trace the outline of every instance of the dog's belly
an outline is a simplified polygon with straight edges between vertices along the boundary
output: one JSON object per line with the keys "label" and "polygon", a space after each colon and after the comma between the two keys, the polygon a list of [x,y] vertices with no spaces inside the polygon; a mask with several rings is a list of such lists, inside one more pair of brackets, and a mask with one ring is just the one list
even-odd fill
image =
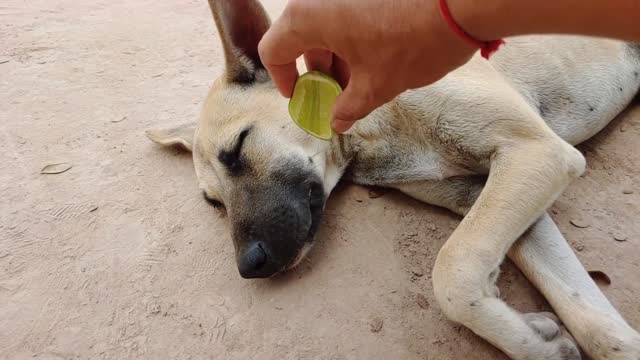
{"label": "dog's belly", "polygon": [[476,174],[477,172],[448,160],[432,147],[406,143],[404,147],[390,146],[387,143],[369,147],[358,152],[346,175],[354,182],[365,185],[376,185],[381,186],[419,181],[439,181],[450,177]]}

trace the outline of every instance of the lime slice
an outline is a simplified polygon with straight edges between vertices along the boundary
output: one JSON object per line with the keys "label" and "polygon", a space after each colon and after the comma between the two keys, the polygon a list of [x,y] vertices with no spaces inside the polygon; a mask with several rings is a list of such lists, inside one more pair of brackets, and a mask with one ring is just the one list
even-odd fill
{"label": "lime slice", "polygon": [[329,140],[332,138],[334,132],[331,126],[332,110],[336,99],[342,90],[339,84],[331,77],[321,72],[315,71],[311,71],[304,74],[297,79],[292,96],[289,103],[289,113],[295,123],[304,130],[310,134],[320,139]]}

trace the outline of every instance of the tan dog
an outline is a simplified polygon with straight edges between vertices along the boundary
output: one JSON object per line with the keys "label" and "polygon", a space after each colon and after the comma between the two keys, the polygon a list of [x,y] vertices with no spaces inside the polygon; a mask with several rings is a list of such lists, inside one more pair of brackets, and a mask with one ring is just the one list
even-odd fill
{"label": "tan dog", "polygon": [[310,137],[289,119],[286,100],[280,96],[260,62],[256,46],[271,22],[262,7],[254,0],[210,0],[226,56],[226,73],[212,85],[198,125],[147,132],[152,140],[165,145],[181,144],[192,151],[197,176],[206,197],[216,206],[227,209],[240,273],[246,278],[267,277],[296,265],[310,248],[327,196],[343,176],[356,183],[392,187],[426,203],[444,207],[466,216],[439,253],[433,272],[434,292],[443,311],[452,320],[463,324],[514,359],[580,359],[575,343],[561,333],[555,317],[549,314],[520,314],[498,298],[495,283],[501,263],[507,254],[546,298],[585,352],[595,359],[640,360],[640,335],[627,324],[590,278],[549,216],[545,211],[573,179],[581,175],[586,167],[584,158],[573,146],[594,136],[628,105],[640,87],[640,47],[614,41],[573,37],[529,37],[514,39],[489,62],[478,57],[432,86],[404,93],[360,122],[348,133],[327,142]]}

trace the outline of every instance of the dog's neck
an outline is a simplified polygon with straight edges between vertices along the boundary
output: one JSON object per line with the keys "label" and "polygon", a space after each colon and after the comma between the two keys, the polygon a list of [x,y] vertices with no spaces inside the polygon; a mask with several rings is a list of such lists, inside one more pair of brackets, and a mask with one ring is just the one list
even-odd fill
{"label": "dog's neck", "polygon": [[348,131],[342,134],[338,134],[333,138],[331,146],[327,155],[328,163],[337,169],[342,177],[346,174],[349,168],[357,158],[360,150],[366,147],[369,142],[376,141],[385,141],[387,136],[384,129],[392,125],[396,120],[396,116],[383,116],[388,113],[389,104],[383,106],[365,118],[359,121]]}

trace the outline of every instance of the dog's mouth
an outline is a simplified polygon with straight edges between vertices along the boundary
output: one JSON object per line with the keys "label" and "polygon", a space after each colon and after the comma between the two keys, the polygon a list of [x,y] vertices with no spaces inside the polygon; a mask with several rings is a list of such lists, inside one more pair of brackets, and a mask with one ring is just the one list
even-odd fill
{"label": "dog's mouth", "polygon": [[325,203],[325,199],[324,188],[320,182],[313,182],[310,187],[309,196],[309,209],[311,216],[311,222],[308,233],[305,240],[293,260],[284,267],[282,271],[287,271],[296,268],[306,257],[313,247],[315,240],[315,236],[322,221],[322,217]]}
{"label": "dog's mouth", "polygon": [[[241,221],[242,217],[238,216],[233,226],[235,239],[233,243],[238,244],[238,240],[243,241],[236,248],[236,260],[240,274],[244,278],[268,278],[299,265],[311,249],[317,231],[321,223],[325,200],[324,186],[318,178],[312,178],[302,183],[298,182],[292,186],[271,189],[272,194],[268,197],[262,198],[262,206],[260,201],[253,200],[253,204],[259,204],[250,210],[250,221]],[[267,200],[273,200],[266,205]],[[247,204],[246,209],[251,209]]]}
{"label": "dog's mouth", "polygon": [[315,235],[321,222],[325,203],[325,196],[324,189],[323,185],[319,182],[315,182],[311,184],[309,192],[309,208],[311,216],[311,223],[308,234],[307,239],[307,243],[312,242]]}

